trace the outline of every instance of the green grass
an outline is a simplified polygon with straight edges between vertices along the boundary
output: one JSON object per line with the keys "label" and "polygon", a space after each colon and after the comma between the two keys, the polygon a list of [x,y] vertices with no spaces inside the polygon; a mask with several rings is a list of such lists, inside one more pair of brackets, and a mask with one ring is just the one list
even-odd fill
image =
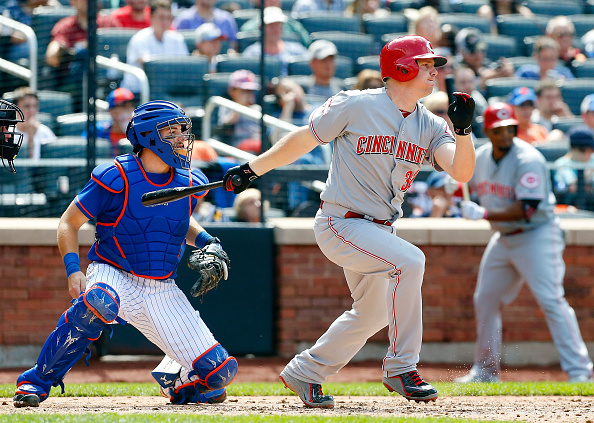
{"label": "green grass", "polygon": [[[525,396],[544,395],[567,396],[594,396],[594,384],[590,383],[573,384],[562,382],[517,382],[458,384],[446,382],[432,383],[438,389],[440,396],[481,396],[504,395]],[[158,387],[155,383],[100,383],[98,384],[67,384],[65,394],[61,395],[59,388],[53,388],[51,396],[159,396]],[[355,396],[386,396],[391,395],[381,383],[375,382],[371,383],[324,383],[324,392],[334,395]],[[228,387],[229,396],[249,396],[296,395],[279,383],[234,383]],[[4,384],[0,386],[0,397],[12,397],[16,386]]]}

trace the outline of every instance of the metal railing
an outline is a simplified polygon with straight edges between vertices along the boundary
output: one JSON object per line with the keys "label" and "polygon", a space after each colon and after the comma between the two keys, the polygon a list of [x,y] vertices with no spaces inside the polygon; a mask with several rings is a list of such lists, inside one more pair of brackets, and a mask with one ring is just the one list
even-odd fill
{"label": "metal railing", "polygon": [[140,90],[140,98],[141,104],[148,102],[150,98],[150,87],[147,75],[142,69],[122,62],[115,58],[108,58],[97,54],[96,59],[97,65],[103,68],[112,69],[117,71],[134,75],[139,81],[141,89]]}
{"label": "metal railing", "polygon": [[0,15],[0,25],[8,27],[24,34],[26,38],[29,49],[29,70],[25,67],[21,66],[0,57],[0,69],[14,76],[22,79],[28,81],[31,90],[36,91],[38,85],[37,81],[38,67],[38,44],[36,35],[31,27],[28,26],[21,23]]}

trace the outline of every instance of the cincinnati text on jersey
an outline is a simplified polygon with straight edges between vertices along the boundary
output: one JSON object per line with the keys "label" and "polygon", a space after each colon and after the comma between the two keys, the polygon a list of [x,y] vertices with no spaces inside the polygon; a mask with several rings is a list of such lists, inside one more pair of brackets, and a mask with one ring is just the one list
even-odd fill
{"label": "cincinnati text on jersey", "polygon": [[420,165],[426,157],[427,149],[420,147],[416,144],[403,140],[399,140],[395,149],[397,138],[393,135],[371,135],[369,136],[363,136],[358,138],[356,152],[357,155],[370,154],[394,154],[395,158]]}
{"label": "cincinnati text on jersey", "polygon": [[489,181],[483,181],[478,185],[477,190],[479,197],[482,195],[491,195],[503,198],[510,199],[515,199],[515,192],[513,188],[509,186]]}

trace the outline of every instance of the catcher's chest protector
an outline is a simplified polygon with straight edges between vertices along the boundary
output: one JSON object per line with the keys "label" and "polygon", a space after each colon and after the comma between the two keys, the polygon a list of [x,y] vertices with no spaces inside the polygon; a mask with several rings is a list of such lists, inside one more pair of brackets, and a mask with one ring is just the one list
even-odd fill
{"label": "catcher's chest protector", "polygon": [[160,279],[175,277],[177,266],[185,245],[185,238],[188,231],[192,197],[153,207],[146,207],[141,204],[141,197],[143,193],[169,187],[188,186],[192,183],[187,170],[174,170],[168,182],[163,185],[155,185],[148,180],[134,155],[123,155],[115,159],[125,185],[121,194],[125,196],[124,207],[115,222],[97,222],[98,239],[92,249],[104,261],[122,268],[138,276]]}

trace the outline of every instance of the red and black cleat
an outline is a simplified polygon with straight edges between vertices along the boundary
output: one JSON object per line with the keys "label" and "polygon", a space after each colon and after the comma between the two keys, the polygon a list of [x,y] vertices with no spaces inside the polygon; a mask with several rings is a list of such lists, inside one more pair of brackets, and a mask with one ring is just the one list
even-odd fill
{"label": "red and black cleat", "polygon": [[438,397],[438,392],[433,386],[423,380],[423,379],[416,370],[404,373],[391,377],[383,377],[383,385],[391,392],[395,391],[409,400],[413,400],[417,402],[422,402],[435,401]]}

